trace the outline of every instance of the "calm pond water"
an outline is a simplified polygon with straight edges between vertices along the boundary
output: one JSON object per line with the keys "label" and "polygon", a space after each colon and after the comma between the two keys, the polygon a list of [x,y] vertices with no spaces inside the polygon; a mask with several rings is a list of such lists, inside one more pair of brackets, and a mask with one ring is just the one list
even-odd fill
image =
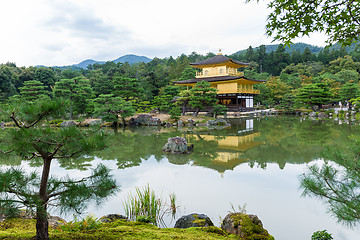
{"label": "calm pond water", "polygon": [[[120,130],[109,138],[109,148],[83,159],[79,165],[70,165],[65,161],[54,162],[51,170],[53,175],[61,175],[68,174],[73,177],[82,177],[88,174],[88,166],[94,166],[101,162],[112,168],[121,190],[117,195],[111,198],[99,207],[90,206],[86,214],[94,214],[98,217],[111,213],[125,214],[122,204],[130,192],[135,193],[135,187],[144,188],[147,184],[165,199],[171,193],[175,193],[180,207],[177,217],[195,212],[207,214],[218,227],[227,213],[232,210],[231,205],[237,208],[246,204],[246,213],[258,215],[266,229],[278,240],[301,240],[310,239],[313,232],[326,229],[337,240],[353,240],[360,239],[360,228],[350,229],[338,223],[327,211],[327,204],[319,199],[301,196],[302,191],[299,187],[299,176],[305,172],[308,166],[315,164],[322,165],[321,153],[328,147],[346,148],[348,141],[348,137],[352,134],[359,135],[360,125],[341,124],[335,120],[317,121],[295,117],[268,117],[259,119],[233,119],[231,129],[195,131],[185,128],[180,131],[170,128],[140,128]],[[194,152],[187,155],[166,155],[161,150],[168,137],[182,136],[194,145]],[[22,166],[28,169],[33,168],[23,161]],[[167,222],[170,227],[175,224],[168,217]]]}

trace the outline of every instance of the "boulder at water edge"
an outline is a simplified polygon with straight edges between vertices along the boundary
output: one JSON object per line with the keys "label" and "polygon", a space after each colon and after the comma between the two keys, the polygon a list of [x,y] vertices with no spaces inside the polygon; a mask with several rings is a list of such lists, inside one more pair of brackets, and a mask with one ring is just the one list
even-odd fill
{"label": "boulder at water edge", "polygon": [[191,214],[184,216],[183,216],[177,220],[174,227],[177,228],[181,228],[200,227],[204,227],[215,226],[207,215],[203,214],[191,213],[193,214]]}
{"label": "boulder at water edge", "polygon": [[76,126],[77,124],[73,121],[65,121],[60,124],[61,127],[65,127]]}
{"label": "boulder at water edge", "polygon": [[104,223],[109,223],[113,222],[117,220],[121,220],[128,221],[128,218],[125,216],[118,214],[109,214],[107,215],[106,215],[100,218],[100,221]]}
{"label": "boulder at water edge", "polygon": [[189,150],[188,147],[186,139],[181,137],[174,137],[172,138],[168,138],[168,140],[167,142],[162,149],[163,151],[171,153],[180,154],[188,153]]}
{"label": "boulder at water edge", "polygon": [[259,218],[255,215],[249,215],[242,213],[229,213],[224,219],[221,228],[225,231],[231,234],[234,234],[240,237],[240,239],[255,239],[274,240],[274,237],[269,234],[267,230],[264,229],[262,223]]}

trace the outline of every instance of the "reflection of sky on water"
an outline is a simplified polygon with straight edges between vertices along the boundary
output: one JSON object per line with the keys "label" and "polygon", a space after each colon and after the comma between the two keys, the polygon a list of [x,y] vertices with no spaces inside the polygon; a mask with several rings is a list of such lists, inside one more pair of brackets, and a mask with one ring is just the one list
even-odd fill
{"label": "reflection of sky on water", "polygon": [[[336,240],[353,240],[358,239],[360,231],[351,230],[337,223],[326,211],[326,207],[320,199],[300,197],[302,191],[298,189],[299,185],[298,176],[304,172],[305,165],[287,164],[284,170],[279,169],[278,164],[268,164],[266,169],[256,167],[250,168],[248,164],[242,164],[222,174],[214,170],[189,164],[181,165],[170,164],[165,157],[159,163],[153,156],[139,166],[118,170],[115,161],[104,161],[106,165],[112,168],[116,179],[121,186],[121,191],[98,208],[93,205],[89,206],[88,211],[84,215],[93,213],[98,217],[111,213],[117,213],[124,214],[122,203],[131,190],[133,194],[136,187],[142,187],[148,184],[157,194],[161,194],[165,200],[169,193],[175,193],[180,207],[178,217],[195,212],[207,214],[212,220],[215,225],[220,226],[220,217],[224,218],[231,209],[230,202],[236,209],[246,203],[247,213],[258,215],[267,230],[278,240],[299,240],[310,239],[313,232],[326,229]],[[54,161],[52,166],[51,173],[59,176],[67,173],[74,178],[80,178],[89,173],[88,171],[64,170]],[[95,165],[102,161],[97,158],[91,163]],[[24,163],[24,168],[29,168]],[[68,215],[66,219],[72,219]],[[174,222],[168,225],[173,226]]]}
{"label": "reflection of sky on water", "polygon": [[[128,129],[114,136],[112,147],[103,152],[95,154],[106,161],[96,157],[89,165],[95,166],[101,162],[110,167],[122,191],[98,207],[91,205],[82,217],[92,213],[99,217],[111,213],[124,214],[122,202],[125,201],[130,192],[135,193],[135,187],[142,188],[148,184],[157,194],[161,194],[164,199],[171,193],[175,193],[180,207],[178,217],[195,212],[207,214],[218,227],[221,219],[231,210],[231,203],[236,208],[245,204],[248,213],[258,215],[267,230],[278,240],[303,240],[310,239],[313,232],[326,229],[337,240],[356,240],[360,234],[359,230],[355,231],[338,224],[327,212],[327,205],[322,201],[315,198],[301,197],[302,190],[299,190],[299,176],[306,170],[306,164],[319,157],[325,147],[345,146],[347,137],[351,134],[360,134],[360,129],[342,125],[334,126],[332,122],[325,123],[294,118],[259,119],[233,120],[231,129],[196,132],[166,132],[152,135],[147,128]],[[187,155],[166,155],[160,150],[168,137],[185,136],[194,146],[194,152]],[[54,160],[50,174],[57,175],[68,174],[72,177],[78,179],[88,175],[91,171],[65,170]],[[175,225],[169,218],[165,220],[169,226]],[[22,163],[23,169],[29,169],[29,164]],[[61,166],[68,167],[77,165],[68,165],[63,161]],[[85,166],[90,159],[83,159]],[[72,220],[71,213],[66,219]]]}

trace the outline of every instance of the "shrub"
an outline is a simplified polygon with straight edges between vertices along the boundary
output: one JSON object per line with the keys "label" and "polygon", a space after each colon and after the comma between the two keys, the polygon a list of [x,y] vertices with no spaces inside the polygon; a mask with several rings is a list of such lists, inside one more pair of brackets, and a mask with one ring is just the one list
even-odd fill
{"label": "shrub", "polygon": [[326,232],[328,231],[324,230],[322,231],[318,231],[314,232],[311,238],[311,240],[331,240],[334,238],[331,236],[332,235]]}
{"label": "shrub", "polygon": [[89,215],[81,220],[77,220],[76,216],[75,216],[73,221],[68,222],[63,225],[59,226],[58,230],[63,231],[82,231],[95,230],[101,227],[102,223],[93,215]]}

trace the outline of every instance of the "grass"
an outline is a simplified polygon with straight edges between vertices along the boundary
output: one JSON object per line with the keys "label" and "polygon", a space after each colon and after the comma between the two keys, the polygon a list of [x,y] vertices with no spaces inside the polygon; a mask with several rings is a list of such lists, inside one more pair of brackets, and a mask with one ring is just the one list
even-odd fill
{"label": "grass", "polygon": [[176,212],[177,208],[176,203],[176,198],[175,194],[169,194],[170,202],[169,206],[162,198],[157,196],[153,190],[151,190],[149,185],[148,185],[142,189],[136,187],[136,195],[129,194],[128,198],[123,204],[125,211],[125,213],[130,220],[135,220],[154,224],[157,226],[166,226],[163,220],[163,216],[170,213],[174,219]]}
{"label": "grass", "polygon": [[[106,240],[115,239],[125,239],[123,240],[138,239],[140,240],[145,239],[158,239],[162,240],[175,239],[191,240],[195,239],[204,240],[235,239],[237,238],[233,235],[227,235],[219,228],[214,227],[202,228],[190,228],[186,229],[164,228],[162,229],[150,224],[139,222],[128,222],[119,220],[111,223],[102,223],[99,228],[90,230],[84,230],[78,229],[75,231],[61,231],[49,228],[49,233],[50,239],[80,240],[81,239],[102,239]],[[35,219],[10,219],[0,223],[0,239],[32,239],[35,235]]]}

